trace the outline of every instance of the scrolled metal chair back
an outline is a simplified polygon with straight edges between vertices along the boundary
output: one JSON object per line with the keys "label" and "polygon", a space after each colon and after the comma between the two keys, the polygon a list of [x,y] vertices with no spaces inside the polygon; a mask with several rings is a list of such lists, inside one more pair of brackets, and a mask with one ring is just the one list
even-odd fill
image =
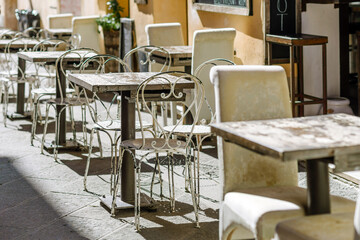
{"label": "scrolled metal chair back", "polygon": [[19,37],[17,38],[13,38],[6,46],[4,50],[5,62],[4,67],[4,71],[7,71],[10,76],[15,69],[19,72],[18,76],[18,80],[20,81],[25,79],[25,72],[19,68],[17,61],[17,55],[13,53],[13,52],[14,45],[19,44],[23,45],[23,47],[17,51],[20,52],[25,52],[30,50],[30,49],[27,42],[30,38],[23,37]]}
{"label": "scrolled metal chair back", "polygon": [[[61,89],[60,72],[67,78],[66,69],[69,69],[69,58],[76,58],[77,60],[71,63],[71,69],[77,71],[79,71],[81,66],[86,59],[99,53],[95,50],[90,48],[80,48],[78,49],[72,49],[65,52],[57,59],[55,64],[56,70],[57,88]],[[79,97],[80,97],[84,90],[79,91],[79,88],[69,81],[65,81],[67,82],[66,84],[71,86],[71,87],[75,89],[75,95]],[[65,97],[65,93],[61,92],[60,90],[60,95],[61,101],[63,101]],[[66,64],[68,67],[64,67]]]}
{"label": "scrolled metal chair back", "polygon": [[[176,127],[180,127],[186,121],[187,117],[196,106],[201,107],[204,101],[204,88],[202,83],[196,76],[178,71],[170,71],[168,72],[158,73],[144,81],[138,88],[136,97],[136,101],[138,117],[140,123],[143,148],[145,145],[145,134],[143,130],[142,117],[142,111],[140,107],[141,103],[144,107],[143,111],[151,115],[153,121],[159,136],[163,140],[154,140],[151,144],[155,150],[172,149],[174,150],[182,145],[180,141],[174,146],[169,144],[169,140],[173,138]],[[152,88],[154,84],[162,84],[162,90],[155,93],[158,96],[156,100],[161,102],[168,101],[184,101],[185,97],[183,90],[190,88],[193,90],[193,97],[192,101],[187,108],[179,118],[171,131],[169,129],[165,130],[158,120],[157,116],[151,108],[150,108],[148,103],[155,101]],[[194,127],[198,119],[198,114],[197,111],[193,117],[192,115],[193,121],[191,131],[189,137],[186,141],[186,146],[190,146],[193,133]]]}
{"label": "scrolled metal chair back", "polygon": [[78,33],[74,33],[76,34],[72,34],[68,41],[69,41],[69,42],[72,46],[72,48],[76,49],[80,47],[81,41],[81,35]]}
{"label": "scrolled metal chair back", "polygon": [[50,49],[53,51],[68,50],[69,50],[73,47],[67,41],[60,39],[53,39],[49,38],[51,39],[46,39],[42,40],[37,44],[34,46],[32,50],[35,51],[46,51]]}
{"label": "scrolled metal chair back", "polygon": [[23,32],[23,36],[30,38],[34,38],[39,39],[40,35],[41,37],[44,30],[41,29],[36,27],[30,27],[26,29]]}
{"label": "scrolled metal chair back", "polygon": [[[163,62],[159,72],[169,71],[169,69],[171,65],[171,60],[170,53],[166,50],[164,48],[152,45],[143,45],[145,46],[140,46],[133,49],[126,54],[123,58],[124,62],[126,62],[129,66],[133,66],[133,61],[134,57],[135,59],[139,59],[139,61],[135,61],[139,64],[144,66],[145,65],[152,66],[150,65],[154,64],[158,62],[155,57],[152,55],[156,52],[161,53],[164,59],[164,64]],[[134,66],[131,71],[137,71],[137,67]],[[140,57],[140,51],[142,54],[143,58]],[[140,66],[138,66],[139,68],[140,70]]]}
{"label": "scrolled metal chair back", "polygon": [[[114,114],[111,108],[116,105],[116,101],[119,94],[115,93],[110,103],[105,103],[101,97],[99,97],[97,93],[93,93],[93,95],[91,98],[87,95],[86,90],[84,93],[87,100],[87,105],[89,108],[91,117],[94,122],[103,121],[109,121],[110,126],[113,120],[118,119],[118,113]],[[88,58],[83,61],[79,69],[79,73],[86,73],[87,68],[91,65],[92,67],[91,71],[95,71],[95,74],[99,74],[110,73],[106,65],[110,65],[115,64],[124,69],[129,69],[130,67],[120,58],[116,56],[105,54],[99,54]],[[90,104],[90,98],[92,102],[96,104]]]}
{"label": "scrolled metal chair back", "polygon": [[6,31],[0,34],[0,39],[13,39],[17,33],[18,32],[12,31]]}
{"label": "scrolled metal chair back", "polygon": [[[222,65],[237,65],[232,61],[227,59],[221,58],[216,58],[205,61],[201,64],[195,69],[193,74],[200,79],[200,75],[204,72],[208,74],[206,75],[209,75],[210,70],[213,66]],[[206,92],[205,91],[204,101],[211,115],[211,118],[209,122],[206,121],[206,119],[199,119],[198,124],[204,125],[206,124],[210,124],[215,122],[215,118],[216,114],[213,110],[206,96]],[[196,108],[199,109],[201,108]]]}

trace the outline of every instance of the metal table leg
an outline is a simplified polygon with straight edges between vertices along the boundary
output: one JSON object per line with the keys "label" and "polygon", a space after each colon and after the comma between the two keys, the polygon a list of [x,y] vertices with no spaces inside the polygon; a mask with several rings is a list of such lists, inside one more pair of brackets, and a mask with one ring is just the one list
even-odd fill
{"label": "metal table leg", "polygon": [[[24,111],[25,97],[25,83],[17,83],[17,93],[16,108],[16,112],[12,113],[9,113],[7,116],[8,118],[13,120],[22,119],[26,119],[31,117],[31,114]],[[26,66],[26,62],[23,58],[18,58],[18,68],[19,66],[18,73],[18,78],[19,80],[23,78],[23,73],[25,73]]]}
{"label": "metal table leg", "polygon": [[[129,153],[125,152],[122,162],[121,173],[121,190],[120,199],[118,196],[116,199],[116,205],[115,209],[122,209],[133,208],[135,203],[135,176],[134,161]],[[122,141],[135,138],[135,103],[129,102],[130,92],[121,92],[121,139]],[[154,207],[154,200],[150,197],[142,193],[141,198],[141,207]],[[112,196],[103,196],[99,198],[103,204],[110,209],[112,205]]]}
{"label": "metal table leg", "polygon": [[[135,197],[135,183],[134,164],[133,160],[130,154],[126,152],[123,159],[121,171],[121,200],[133,204]],[[127,97],[130,97],[130,92],[122,92],[121,97],[121,117],[122,141],[135,138],[135,103],[130,103]]]}
{"label": "metal table leg", "polygon": [[330,203],[329,182],[328,163],[330,159],[314,159],[306,161],[307,175],[307,185],[308,197],[307,195],[308,213],[309,215],[330,213]]}

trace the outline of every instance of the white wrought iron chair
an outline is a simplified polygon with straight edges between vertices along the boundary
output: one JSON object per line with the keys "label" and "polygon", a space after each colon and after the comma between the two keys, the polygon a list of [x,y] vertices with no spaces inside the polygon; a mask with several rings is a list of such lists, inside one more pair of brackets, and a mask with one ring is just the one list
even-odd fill
{"label": "white wrought iron chair", "polygon": [[[4,56],[5,58],[4,63],[1,67],[0,74],[0,78],[2,89],[0,92],[0,95],[4,93],[3,112],[4,117],[3,122],[6,127],[6,116],[8,111],[9,91],[9,87],[13,87],[12,88],[14,92],[14,84],[19,83],[27,83],[29,86],[29,95],[34,84],[36,80],[33,76],[29,75],[25,68],[25,71],[20,69],[17,63],[17,55],[12,52],[12,48],[13,44],[23,44],[24,48],[18,51],[29,51],[27,44],[27,38],[19,37],[20,38],[15,38],[10,41],[6,46],[4,50]],[[27,108],[29,104],[27,101]]]}
{"label": "white wrought iron chair", "polygon": [[[124,62],[128,64],[128,66],[132,66],[132,69],[141,69],[140,65],[148,65],[150,69],[156,64],[157,71],[161,72],[170,71],[171,61],[170,53],[163,48],[158,46],[150,45],[144,45],[133,49],[127,53],[124,57]],[[161,109],[162,116],[164,116],[164,107],[168,102],[151,102],[151,107],[154,115],[157,115],[158,105]],[[155,174],[157,170],[160,174],[160,166],[159,159],[157,156],[156,159],[155,166],[152,179],[150,194],[152,198],[154,179],[155,181]],[[153,60],[152,56],[154,52],[162,52],[165,57],[165,61],[161,64],[156,62],[156,60]],[[149,129],[153,127],[153,123],[143,122],[143,128]],[[161,175],[159,175],[160,189],[160,196],[163,197],[162,186],[162,182]],[[144,59],[140,59],[139,58],[140,51],[144,56]],[[136,130],[141,130],[139,125],[137,122],[136,126]],[[134,59],[138,59],[140,60],[135,62],[137,64],[133,64]],[[118,106],[120,106],[120,97],[118,97]],[[154,132],[156,135],[156,128]],[[139,66],[135,65],[138,64]]]}
{"label": "white wrought iron chair", "polygon": [[[210,104],[207,98],[208,92],[205,91],[205,96],[204,98],[205,102],[205,106],[202,107],[209,112],[211,116],[210,121],[208,121],[205,119],[201,119],[199,118],[192,130],[193,125],[186,124],[180,125],[174,129],[174,126],[165,126],[164,129],[166,131],[173,131],[174,135],[188,138],[191,132],[194,139],[192,139],[194,148],[192,154],[194,158],[194,186],[197,198],[196,198],[199,209],[200,195],[200,153],[204,140],[208,138],[213,136],[209,124],[216,122],[215,121],[215,113]],[[206,61],[200,65],[198,67],[195,71],[194,75],[198,77],[198,76],[204,72],[206,72],[208,77],[211,67],[219,65],[235,65],[235,63],[226,59],[216,58]],[[203,85],[206,85],[205,81],[211,82],[209,78],[203,79],[198,78],[202,81]],[[214,95],[213,91],[208,95],[212,96]],[[188,178],[185,182],[187,183]],[[208,90],[211,91],[211,89]]]}
{"label": "white wrought iron chair", "polygon": [[[280,221],[304,215],[307,204],[307,196],[306,189],[298,187],[297,161],[285,162],[280,162],[269,157],[263,156],[231,143],[218,139],[218,154],[220,162],[221,194],[219,229],[219,239],[269,239],[274,238],[275,226]],[[211,69],[210,76],[215,88],[216,122],[222,122],[271,119],[292,117],[286,73],[282,67],[278,66],[216,66]],[[350,212],[354,210],[355,202],[339,197],[331,196],[331,212]]]}
{"label": "white wrought iron chair", "polygon": [[[120,145],[120,156],[119,160],[116,164],[115,194],[113,196],[112,210],[111,211],[113,216],[115,214],[116,196],[120,176],[123,154],[128,151],[132,156],[134,161],[136,174],[135,215],[135,225],[137,230],[140,230],[141,173],[141,165],[149,156],[158,158],[160,154],[165,154],[168,165],[169,195],[171,210],[174,211],[175,207],[174,178],[173,172],[174,154],[182,155],[185,159],[187,168],[191,169],[191,157],[189,153],[192,142],[190,141],[192,134],[190,132],[190,138],[184,141],[173,139],[174,134],[173,131],[165,131],[159,122],[156,115],[148,104],[154,101],[153,95],[149,100],[148,90],[153,83],[163,83],[163,90],[157,94],[159,101],[165,101],[172,99],[184,100],[184,95],[180,92],[176,91],[177,87],[181,82],[193,85],[195,96],[193,102],[180,118],[174,128],[181,124],[187,114],[190,114],[190,110],[196,106],[201,107],[204,99],[204,90],[200,80],[192,75],[181,72],[172,71],[170,72],[158,73],[144,81],[138,88],[136,98],[137,113],[141,128],[141,138],[122,141]],[[146,135],[143,127],[142,118],[143,113],[140,106],[142,103],[144,111],[151,116],[158,133],[155,137]],[[188,171],[189,175],[192,198],[195,215],[196,226],[199,227],[199,219],[192,178],[191,171]],[[138,156],[135,151],[145,151],[145,155]],[[199,114],[195,114],[194,118],[196,123]]]}
{"label": "white wrought iron chair", "polygon": [[[145,30],[147,37],[147,44],[152,45],[165,47],[163,46],[183,46],[185,45],[182,31],[181,24],[177,22],[172,23],[159,23],[149,24],[145,26]],[[168,104],[163,104],[161,107],[161,114],[163,117],[164,124],[167,125],[167,115],[169,107]],[[153,64],[149,67],[149,71],[155,72],[160,71],[162,66],[159,64]],[[176,102],[169,104],[171,104],[172,118],[176,118]],[[174,67],[170,66],[169,70],[174,71],[184,71],[184,66],[178,66]]]}
{"label": "white wrought iron chair", "polygon": [[[57,119],[60,121],[60,117],[67,108],[69,109],[70,117],[72,124],[72,128],[73,136],[72,141],[75,142],[77,141],[76,137],[75,124],[73,113],[73,107],[77,106],[81,107],[82,115],[82,123],[83,137],[84,145],[87,146],[86,123],[86,105],[88,101],[84,96],[84,89],[80,89],[69,81],[65,83],[76,91],[75,92],[72,97],[68,98],[66,93],[60,91],[60,98],[50,99],[46,101],[46,111],[44,131],[42,139],[41,150],[41,154],[43,152],[49,119],[49,113],[50,107],[53,107],[56,112],[56,106],[63,106],[62,110],[58,113],[59,115]],[[60,70],[63,75],[67,80],[66,64],[68,66],[67,57],[71,56],[75,56],[79,58],[78,62],[72,64],[72,71],[78,71],[83,61],[92,56],[98,54],[96,50],[88,48],[80,48],[78,49],[73,49],[69,50],[64,53],[57,59],[55,64],[56,70],[56,83],[59,87],[61,86],[60,77]],[[55,161],[58,161],[59,133],[59,122],[55,120],[55,131],[54,152],[54,157]]]}
{"label": "white wrought iron chair", "polygon": [[[121,138],[121,122],[119,115],[118,107],[116,106],[117,102],[118,93],[115,93],[110,103],[106,102],[94,92],[90,99],[84,91],[86,99],[88,99],[87,104],[93,123],[91,127],[91,131],[89,143],[89,151],[84,176],[84,190],[88,192],[87,185],[87,178],[89,170],[93,145],[92,143],[95,132],[97,135],[101,158],[103,157],[102,146],[99,132],[103,132],[110,138],[111,155],[110,159],[111,163],[111,180],[110,193],[112,194],[114,190],[112,185],[114,172],[114,161],[117,157],[118,149],[118,143]],[[130,67],[118,57],[105,54],[99,54],[85,60],[80,67],[80,73],[84,72],[90,64],[98,65],[94,72],[97,74],[107,73],[109,68],[106,66],[115,64],[126,71],[130,71]]]}
{"label": "white wrought iron chair", "polygon": [[[117,157],[117,146],[121,136],[121,121],[119,117],[120,111],[119,94],[115,94],[110,105],[105,104],[96,94],[94,95],[95,103],[99,102],[98,106],[103,108],[103,112],[106,116],[98,117],[98,107],[92,107],[92,105],[88,104],[94,124],[91,132],[88,158],[84,176],[84,190],[87,190],[87,178],[91,157],[93,133],[105,132],[109,136],[111,143],[111,168],[113,171],[113,159]],[[146,48],[150,50],[147,54],[147,60],[144,62],[140,62],[140,64],[146,64],[152,62],[150,58],[153,51],[165,51],[164,49],[152,46],[142,46],[129,51],[124,57],[124,61],[115,56],[103,54],[97,55],[87,59],[84,62],[80,68],[80,73],[84,70],[88,64],[94,62],[99,66],[96,71],[96,73],[105,73],[112,69],[114,69],[113,64],[117,65],[118,71],[131,72],[130,61],[139,51],[142,51]],[[143,121],[143,128],[155,135],[153,129],[153,123]],[[113,100],[117,100],[117,111],[116,115],[112,115],[111,108],[114,104]],[[99,133],[98,138],[100,151],[100,157],[102,157],[102,148]],[[140,125],[138,120],[135,125],[136,131],[140,131]],[[112,138],[109,132],[114,132],[114,137]],[[114,189],[112,184],[110,188],[112,193]],[[166,69],[168,65],[164,64],[163,68]],[[169,54],[167,52],[168,57],[169,59]],[[113,182],[111,178],[111,183]]]}
{"label": "white wrought iron chair", "polygon": [[[32,125],[30,142],[33,146],[33,141],[36,136],[36,130],[39,118],[42,121],[42,117],[39,106],[40,101],[47,97],[47,98],[56,96],[56,91],[55,84],[56,74],[52,66],[48,66],[44,63],[35,63],[35,71],[33,74],[36,79],[36,86],[31,91],[31,97],[33,105],[32,115]],[[71,44],[63,40],[59,39],[46,39],[41,41],[33,47],[32,51],[46,51],[50,49],[53,51],[57,51],[68,50],[72,48]],[[71,88],[66,88],[66,94],[72,94],[76,91]]]}

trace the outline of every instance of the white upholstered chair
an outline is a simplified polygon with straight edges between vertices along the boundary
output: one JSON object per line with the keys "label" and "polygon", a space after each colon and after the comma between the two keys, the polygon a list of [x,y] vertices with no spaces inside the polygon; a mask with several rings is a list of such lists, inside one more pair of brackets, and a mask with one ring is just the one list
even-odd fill
{"label": "white upholstered chair", "polygon": [[[180,23],[157,23],[155,24],[149,24],[145,26],[145,31],[147,35],[147,44],[157,46],[184,46],[184,41],[182,31]],[[162,65],[158,64],[152,64],[149,71],[158,72]],[[184,67],[171,67],[170,70],[184,71]]]}
{"label": "white upholstered chair", "polygon": [[66,13],[62,14],[58,14],[50,15],[48,17],[48,24],[49,28],[57,29],[60,28],[72,28],[72,18],[74,17],[72,13]]}
{"label": "white upholstered chair", "polygon": [[184,45],[184,41],[182,32],[181,25],[180,23],[159,23],[155,24],[149,24],[145,26],[145,31],[147,35],[147,41],[149,45],[168,46],[182,46]]}
{"label": "white upholstered chair", "polygon": [[[193,45],[192,64],[191,66],[192,70],[191,74],[195,74],[195,70],[203,63],[209,60],[217,58],[221,58],[229,60],[234,62],[234,41],[236,33],[236,30],[232,28],[221,28],[217,29],[213,29],[201,30],[195,31],[193,39]],[[214,90],[213,86],[210,81],[209,76],[209,71],[203,70],[196,76],[203,82],[205,90],[207,100],[211,108],[215,110],[215,103]],[[211,119],[211,114],[207,109],[203,108],[204,109],[200,110],[199,120],[205,119],[209,123]],[[210,66],[207,67],[210,69]]]}
{"label": "white upholstered chair", "polygon": [[[276,224],[280,221],[304,215],[307,201],[306,189],[298,187],[298,179],[297,162],[293,161],[285,163],[262,155],[257,154],[239,146],[218,139],[218,147],[220,164],[221,196],[219,231],[220,239],[230,239],[236,236],[237,239],[247,239],[251,238],[262,239],[271,239],[274,235]],[[216,104],[216,121],[221,122],[271,119],[292,117],[286,74],[283,68],[278,66],[216,66],[211,69],[210,76],[211,80],[214,84]],[[350,212],[354,210],[355,202],[339,197],[331,196],[331,212]]]}
{"label": "white upholstered chair", "polygon": [[77,47],[84,47],[93,49],[101,53],[104,53],[104,44],[101,38],[100,34],[98,30],[98,26],[96,22],[96,20],[99,16],[94,15],[96,16],[90,16],[74,17],[72,20],[72,34],[80,34],[81,38],[81,41],[79,46]]}
{"label": "white upholstered chair", "polygon": [[336,239],[341,240],[355,240],[360,239],[360,194],[357,199],[355,212],[331,214],[323,214],[311,216],[301,217],[280,222],[276,227],[276,232],[274,240],[285,240],[289,239],[294,240],[311,240],[315,239],[320,240]]}

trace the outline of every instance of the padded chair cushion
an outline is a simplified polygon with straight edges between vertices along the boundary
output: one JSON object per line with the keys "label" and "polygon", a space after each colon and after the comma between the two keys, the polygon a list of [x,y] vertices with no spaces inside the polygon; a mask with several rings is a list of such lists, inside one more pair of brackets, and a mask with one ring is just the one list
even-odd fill
{"label": "padded chair cushion", "polygon": [[[186,135],[190,134],[192,127],[192,125],[178,125],[174,130],[174,126],[168,126],[164,127],[164,130],[169,132],[172,131],[173,131],[174,134],[182,135]],[[199,125],[195,125],[193,130],[193,134],[196,135],[206,135],[211,134],[211,131],[210,126]]]}
{"label": "padded chair cushion", "polygon": [[[107,120],[105,121],[99,121],[95,123],[94,124],[92,128],[98,129],[111,130],[116,131],[120,131],[121,129],[121,120]],[[148,128],[152,127],[152,123],[146,122],[144,121],[142,122],[143,128]],[[135,124],[135,128],[137,131],[141,130],[140,122],[136,120]]]}
{"label": "padded chair cushion", "polygon": [[[56,89],[54,88],[35,88],[37,89],[32,89],[31,92],[32,94],[43,95],[55,95],[56,93]],[[67,94],[74,93],[75,91],[74,89],[68,88],[67,87],[66,92]]]}
{"label": "padded chair cushion", "polygon": [[59,105],[71,105],[75,106],[86,105],[87,103],[87,99],[85,98],[79,98],[75,97],[73,98],[64,98],[63,100],[60,98],[51,99],[47,100],[47,103]]}
{"label": "padded chair cushion", "polygon": [[[236,223],[249,229],[256,234],[258,239],[271,239],[274,235],[275,226],[280,221],[296,217],[304,216],[307,203],[307,196],[306,189],[293,186],[277,186],[273,187],[264,187],[243,189],[235,192],[229,192],[225,194],[221,209],[221,217],[223,220],[222,230],[226,230],[230,226]],[[335,196],[331,196],[331,212],[352,212],[355,208],[355,202],[347,199]]]}
{"label": "padded chair cushion", "polygon": [[165,141],[165,139],[157,138],[147,138],[149,139],[145,139],[145,145],[143,146],[142,147],[143,141],[142,139],[127,140],[122,142],[121,145],[122,147],[127,148],[138,150],[142,149],[143,150],[152,150],[154,149],[153,145],[155,142],[155,148],[159,148],[162,150],[180,149],[184,149],[186,145],[186,143],[182,141],[174,139],[169,139],[168,145]]}
{"label": "padded chair cushion", "polygon": [[353,221],[354,217],[354,213],[339,213],[337,214],[326,214],[303,217],[289,220],[281,222],[277,225],[276,230],[276,235],[275,239],[282,240],[305,240],[303,239],[312,240],[330,240],[328,239],[337,240],[354,240],[354,226]]}

